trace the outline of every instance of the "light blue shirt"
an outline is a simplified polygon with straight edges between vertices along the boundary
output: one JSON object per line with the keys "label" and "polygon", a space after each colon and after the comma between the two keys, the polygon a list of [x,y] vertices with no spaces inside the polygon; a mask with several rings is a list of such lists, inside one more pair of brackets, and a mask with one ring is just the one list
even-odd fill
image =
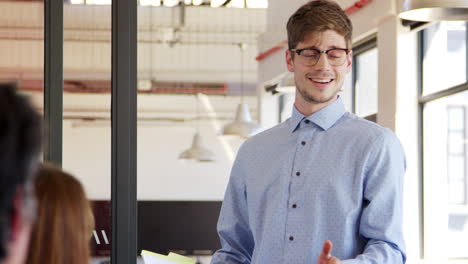
{"label": "light blue shirt", "polygon": [[285,263],[298,264],[316,264],[324,242],[328,239],[333,242],[333,255],[347,264],[394,264],[405,263],[405,249],[402,231],[402,207],[403,177],[405,169],[405,159],[401,144],[392,131],[345,111],[342,101],[339,97],[336,101],[306,118],[294,108],[292,117],[280,124],[249,139],[241,146],[233,166],[218,222],[218,231],[222,246],[213,256],[212,264],[244,263],[267,264]]}

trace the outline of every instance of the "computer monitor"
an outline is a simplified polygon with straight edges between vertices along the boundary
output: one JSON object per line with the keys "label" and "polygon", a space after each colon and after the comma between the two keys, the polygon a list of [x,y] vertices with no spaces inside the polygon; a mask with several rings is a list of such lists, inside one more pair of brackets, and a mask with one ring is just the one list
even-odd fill
{"label": "computer monitor", "polygon": [[[186,255],[211,255],[216,250],[220,248],[220,244],[216,229],[216,226],[221,206],[221,201],[138,201],[138,254],[143,250],[147,250],[163,254],[174,252]],[[109,256],[111,251],[111,208],[110,201],[93,201],[93,209],[95,217],[96,226],[91,243],[93,256]]]}

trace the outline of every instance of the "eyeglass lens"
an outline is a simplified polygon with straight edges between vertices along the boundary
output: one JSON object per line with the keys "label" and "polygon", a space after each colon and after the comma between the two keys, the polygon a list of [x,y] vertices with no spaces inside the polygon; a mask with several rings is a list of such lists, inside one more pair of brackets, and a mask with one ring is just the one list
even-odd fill
{"label": "eyeglass lens", "polygon": [[[342,65],[345,61],[347,57],[347,53],[346,50],[338,49],[333,49],[326,51],[327,60],[331,64],[329,65],[338,66]],[[320,58],[321,54],[322,53],[318,50],[312,49],[305,49],[300,52],[299,55],[303,58],[305,63],[312,66],[316,64]]]}

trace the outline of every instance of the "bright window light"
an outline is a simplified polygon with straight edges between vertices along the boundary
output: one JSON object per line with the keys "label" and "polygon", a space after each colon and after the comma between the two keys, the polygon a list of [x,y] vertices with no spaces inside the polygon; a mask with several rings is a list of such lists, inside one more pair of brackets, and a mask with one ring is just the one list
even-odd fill
{"label": "bright window light", "polygon": [[229,3],[231,4],[226,5],[229,7],[240,8],[244,8],[244,0],[233,0]]}
{"label": "bright window light", "polygon": [[193,4],[192,3],[192,1],[190,0],[184,0],[184,4],[187,5]]}
{"label": "bright window light", "polygon": [[200,5],[203,3],[203,0],[192,0],[193,5],[199,6]]}
{"label": "bright window light", "polygon": [[140,5],[145,6],[161,6],[161,0],[140,0]]}
{"label": "bright window light", "polygon": [[248,0],[247,3],[247,7],[250,8],[268,8],[268,0]]}
{"label": "bright window light", "polygon": [[70,3],[73,4],[84,4],[84,0],[71,0]]}
{"label": "bright window light", "polygon": [[177,6],[179,4],[179,0],[164,0],[164,6],[171,7]]}
{"label": "bright window light", "polygon": [[219,7],[227,1],[228,0],[211,0],[210,6],[213,7]]}
{"label": "bright window light", "polygon": [[111,5],[112,1],[113,0],[86,0],[86,4],[93,5]]}

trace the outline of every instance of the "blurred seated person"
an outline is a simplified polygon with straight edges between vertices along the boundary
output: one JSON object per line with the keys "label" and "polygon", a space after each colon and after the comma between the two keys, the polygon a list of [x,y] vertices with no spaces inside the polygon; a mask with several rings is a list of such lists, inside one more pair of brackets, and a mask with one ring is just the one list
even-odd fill
{"label": "blurred seated person", "polygon": [[45,164],[40,167],[35,184],[35,188],[38,204],[38,211],[37,220],[32,232],[27,264],[88,264],[90,260],[90,251],[89,244],[94,226],[94,219],[89,201],[86,197],[84,189],[80,182],[73,176],[51,165]]}
{"label": "blurred seated person", "polygon": [[0,264],[23,264],[26,257],[30,235],[35,216],[35,199],[33,193],[33,184],[39,162],[39,157],[41,149],[42,127],[41,118],[32,105],[28,98],[19,94],[13,84],[0,84]]}

